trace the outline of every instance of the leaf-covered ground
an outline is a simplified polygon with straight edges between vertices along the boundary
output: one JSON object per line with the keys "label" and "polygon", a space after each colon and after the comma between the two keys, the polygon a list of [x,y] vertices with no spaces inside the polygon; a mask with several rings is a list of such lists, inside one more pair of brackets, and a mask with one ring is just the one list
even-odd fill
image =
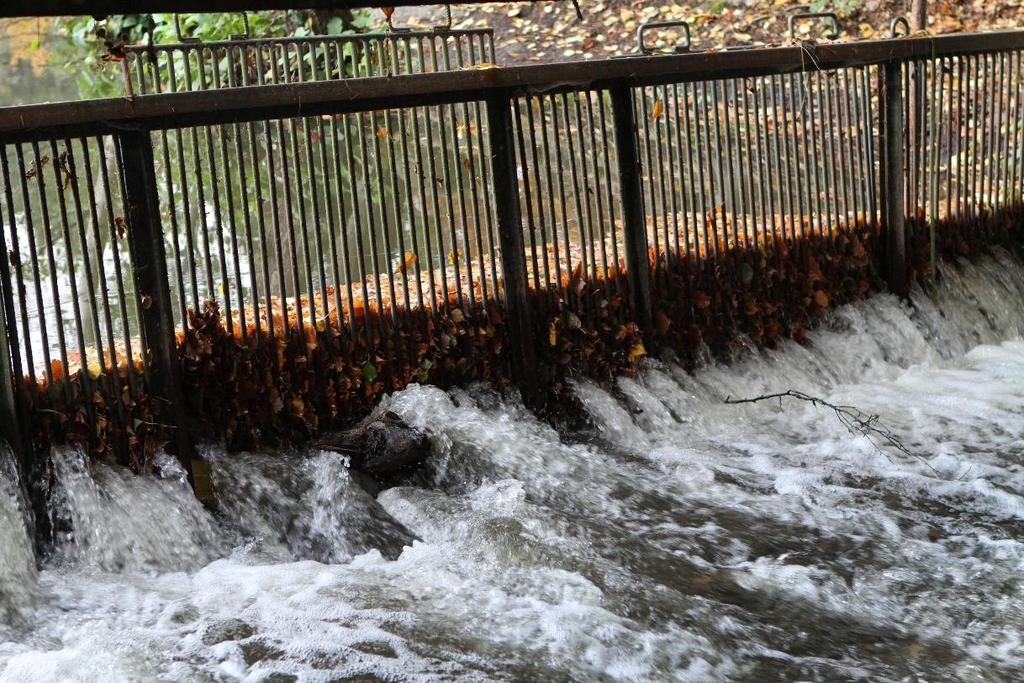
{"label": "leaf-covered ground", "polygon": [[[461,28],[489,26],[494,29],[498,63],[503,65],[598,58],[631,53],[636,50],[636,32],[641,23],[683,19],[691,24],[694,48],[707,49],[745,44],[776,45],[787,43],[786,18],[800,7],[833,10],[841,15],[841,41],[886,37],[892,17],[910,14],[910,0],[837,0],[827,3],[798,0],[712,0],[705,2],[678,3],[641,0],[578,0],[582,21],[578,17],[571,1],[528,3],[497,3],[453,8],[454,25]],[[1024,18],[1024,4],[1019,0],[972,0],[966,1],[930,0],[929,34],[1018,28]],[[396,11],[395,24],[425,28],[443,22],[440,9],[402,9]],[[820,39],[822,24],[799,24],[798,39]],[[673,43],[677,36],[665,33],[662,45]],[[657,44],[656,32],[650,38]]]}

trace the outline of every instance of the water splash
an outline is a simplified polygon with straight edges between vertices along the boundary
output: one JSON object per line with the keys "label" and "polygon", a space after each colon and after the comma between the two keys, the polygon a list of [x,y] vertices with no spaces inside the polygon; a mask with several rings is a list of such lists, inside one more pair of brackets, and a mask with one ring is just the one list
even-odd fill
{"label": "water splash", "polygon": [[0,441],[0,638],[3,638],[5,628],[20,623],[24,612],[30,607],[35,597],[36,567],[27,518],[27,506],[22,499],[17,483],[17,474],[12,453],[6,443]]}
{"label": "water splash", "polygon": [[[178,496],[179,480],[123,478],[115,470],[78,471],[73,460],[62,464],[77,528],[89,531],[75,565],[41,572],[29,630],[0,645],[0,680],[47,679],[71,670],[105,680],[305,678],[622,680],[1007,680],[1024,673],[1023,617],[1024,521],[1024,270],[1005,253],[946,272],[935,292],[914,292],[911,305],[886,295],[838,310],[804,345],[792,344],[690,373],[653,361],[637,378],[620,380],[613,391],[581,381],[575,388],[595,427],[591,433],[566,437],[491,390],[410,387],[382,405],[431,434],[433,486],[393,488],[374,499],[353,483],[341,457],[325,453],[211,455],[221,508],[216,521]],[[726,405],[723,400],[791,388],[880,414],[917,457],[878,448],[848,431],[827,412],[802,403]],[[188,550],[162,556],[149,526]],[[105,499],[121,485],[122,509]],[[106,523],[123,530],[123,536],[102,537]],[[108,558],[97,547],[101,540],[119,549]]]}
{"label": "water splash", "polygon": [[184,471],[174,458],[165,454],[159,454],[155,469],[160,475],[138,476],[128,471],[99,462],[89,463],[83,451],[72,446],[54,450],[52,459],[58,485],[52,501],[54,515],[69,514],[73,532],[56,550],[56,564],[75,566],[83,565],[110,571],[177,570],[200,567],[224,551],[223,538],[214,521],[192,494]]}
{"label": "water splash", "polygon": [[280,559],[312,559],[322,562],[345,562],[371,549],[376,549],[393,559],[413,540],[413,535],[387,514],[376,501],[352,480],[345,458],[333,452],[225,455],[211,454],[214,484],[218,492],[218,502],[222,515],[242,538],[255,540],[262,550]]}

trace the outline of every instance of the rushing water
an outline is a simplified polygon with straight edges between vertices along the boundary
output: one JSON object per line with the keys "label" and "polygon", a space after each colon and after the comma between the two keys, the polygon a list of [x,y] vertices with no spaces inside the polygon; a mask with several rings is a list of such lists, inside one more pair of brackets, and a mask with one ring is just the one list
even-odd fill
{"label": "rushing water", "polygon": [[[36,575],[15,491],[0,491],[0,681],[49,680],[481,680],[994,680],[1024,676],[1024,541],[1024,269],[1005,254],[946,273],[936,294],[915,294],[913,308],[885,295],[840,310],[809,342],[688,373],[653,362],[638,379],[621,380],[613,393],[583,382],[575,387],[594,424],[589,432],[561,436],[516,404],[482,390],[447,392],[414,386],[385,400],[386,406],[430,433],[435,453],[422,485],[390,489],[373,498],[351,482],[343,458],[329,453],[210,454],[221,505],[216,518],[194,501],[173,461],[161,463],[162,476],[140,478],[86,463],[72,450],[57,454],[54,467],[63,492],[54,503],[73,521],[75,535]],[[727,405],[724,398],[757,395],[794,389],[877,414],[911,451],[909,455],[848,432],[829,410],[798,401]]]}

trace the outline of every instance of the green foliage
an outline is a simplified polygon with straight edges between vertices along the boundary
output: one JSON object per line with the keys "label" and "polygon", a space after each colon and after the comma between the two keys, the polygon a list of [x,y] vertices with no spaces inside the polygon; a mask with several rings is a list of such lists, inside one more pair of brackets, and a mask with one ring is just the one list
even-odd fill
{"label": "green foliage", "polygon": [[[119,66],[105,57],[110,49],[122,44],[162,44],[179,42],[173,13],[114,15],[101,20],[85,17],[63,17],[56,20],[58,32],[67,37],[52,47],[53,60],[77,74],[80,97],[84,99],[119,96],[124,90]],[[250,35],[254,37],[307,36],[319,33],[339,34],[366,31],[377,27],[380,22],[379,13],[367,10],[352,12],[324,13],[302,11],[271,11],[247,13]],[[214,13],[210,14],[181,14],[179,18],[182,36],[205,41],[223,40],[246,33],[243,13]],[[176,73],[180,80],[184,73]]]}

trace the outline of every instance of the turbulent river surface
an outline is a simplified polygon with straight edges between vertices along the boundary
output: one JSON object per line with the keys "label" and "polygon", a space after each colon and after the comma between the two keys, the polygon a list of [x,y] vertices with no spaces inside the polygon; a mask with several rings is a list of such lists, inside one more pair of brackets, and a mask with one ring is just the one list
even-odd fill
{"label": "turbulent river surface", "polygon": [[[216,515],[196,503],[169,458],[160,477],[134,477],[104,466],[86,467],[80,454],[65,450],[54,457],[61,493],[53,505],[72,520],[76,535],[36,569],[9,471],[0,480],[0,681],[88,680],[311,681],[384,680],[1020,680],[1024,670],[1024,269],[1005,253],[946,271],[937,292],[913,295],[913,306],[886,295],[840,309],[808,341],[688,373],[653,361],[637,379],[623,379],[612,392],[583,382],[574,387],[594,426],[585,432],[561,436],[517,404],[483,389],[449,392],[412,386],[382,404],[429,433],[434,450],[430,472],[419,485],[393,488],[372,497],[352,482],[341,456],[321,452],[210,454],[220,503]],[[877,414],[910,453],[850,433],[829,409],[790,399],[733,406],[723,401],[790,389]]]}

